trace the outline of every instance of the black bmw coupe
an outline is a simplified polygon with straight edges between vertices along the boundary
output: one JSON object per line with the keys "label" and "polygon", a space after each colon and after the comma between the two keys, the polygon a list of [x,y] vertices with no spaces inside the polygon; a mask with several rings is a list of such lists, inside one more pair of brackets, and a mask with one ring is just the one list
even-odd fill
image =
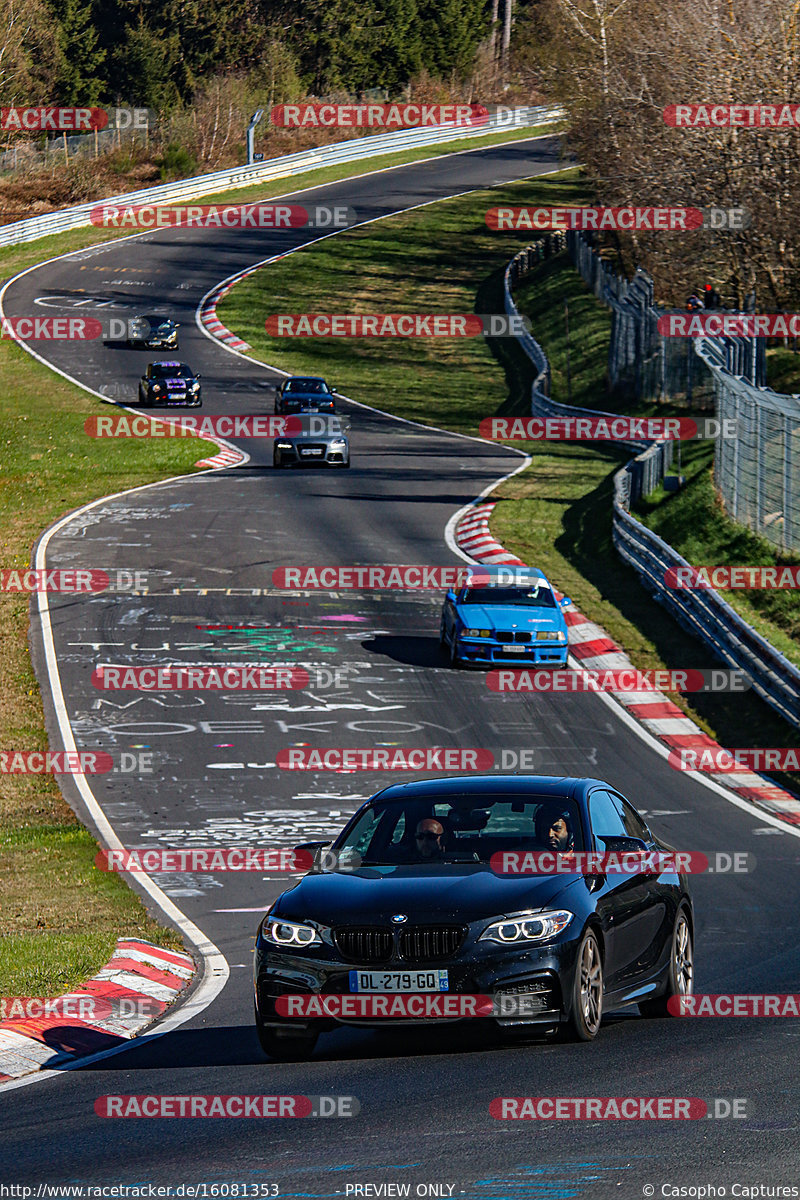
{"label": "black bmw coupe", "polygon": [[[344,1024],[369,1026],[481,1016],[502,1026],[544,1035],[562,1030],[578,1040],[592,1040],[599,1031],[604,1010],[636,1004],[644,1016],[667,1016],[669,999],[693,990],[693,911],[686,875],[657,867],[649,871],[597,870],[597,855],[638,855],[649,861],[673,849],[659,840],[623,795],[599,779],[513,775],[488,775],[422,780],[389,786],[362,806],[323,855],[327,843],[307,843],[303,849],[317,851],[317,866],[276,900],[258,926],[254,971],[256,1026],[263,1050],[275,1059],[309,1057],[320,1034]],[[502,874],[496,864],[514,850],[517,864],[534,854],[574,854],[578,869],[549,868],[546,873]],[[482,1000],[484,1007],[469,1006],[471,996]]]}

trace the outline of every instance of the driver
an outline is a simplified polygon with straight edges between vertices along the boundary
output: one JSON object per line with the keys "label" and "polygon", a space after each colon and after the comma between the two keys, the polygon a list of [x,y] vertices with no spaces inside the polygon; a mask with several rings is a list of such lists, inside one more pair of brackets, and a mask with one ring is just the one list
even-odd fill
{"label": "driver", "polygon": [[550,803],[539,808],[535,818],[535,830],[539,844],[559,853],[565,853],[574,849],[574,833],[572,821],[572,815],[568,807]]}
{"label": "driver", "polygon": [[418,821],[415,833],[415,846],[418,859],[431,860],[441,858],[444,852],[443,840],[445,831],[443,825],[437,819],[428,818]]}

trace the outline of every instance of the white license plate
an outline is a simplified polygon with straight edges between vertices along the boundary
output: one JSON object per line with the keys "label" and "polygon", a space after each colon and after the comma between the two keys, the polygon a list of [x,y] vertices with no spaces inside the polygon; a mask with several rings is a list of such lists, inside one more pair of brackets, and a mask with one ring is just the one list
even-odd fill
{"label": "white license plate", "polygon": [[505,653],[518,654],[525,654],[527,647],[524,645],[506,645],[503,649]]}
{"label": "white license plate", "polygon": [[350,970],[349,975],[350,989],[351,993],[358,992],[384,993],[388,992],[397,993],[449,992],[448,970],[437,970],[402,972],[396,971],[370,971]]}
{"label": "white license plate", "polygon": [[304,456],[321,456],[323,452],[318,448],[314,448],[312,449],[302,449],[300,453]]}
{"label": "white license plate", "polygon": [[168,393],[168,400],[184,400],[186,397],[186,393]]}

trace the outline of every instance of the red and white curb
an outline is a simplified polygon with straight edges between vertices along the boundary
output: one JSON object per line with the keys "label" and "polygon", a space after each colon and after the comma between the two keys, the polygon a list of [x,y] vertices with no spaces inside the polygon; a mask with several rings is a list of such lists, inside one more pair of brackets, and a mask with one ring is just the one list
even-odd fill
{"label": "red and white curb", "polygon": [[489,531],[489,517],[496,502],[485,502],[474,505],[456,525],[455,538],[459,547],[478,561],[493,564],[525,565],[519,558],[510,553],[492,537]]}
{"label": "red and white curb", "polygon": [[139,939],[120,939],[110,960],[94,977],[68,994],[70,998],[89,997],[106,1001],[144,1001],[143,1011],[130,1016],[101,1018],[90,1022],[58,1014],[0,1021],[0,1083],[19,1078],[31,1072],[56,1067],[132,1039],[165,1012],[192,980],[196,969],[192,958],[186,954],[165,949]]}
{"label": "red and white curb", "polygon": [[[198,467],[215,468],[235,466],[247,461],[247,456],[242,452],[226,447],[217,454],[202,460],[198,460],[194,465]],[[210,437],[206,440],[212,440]]]}
{"label": "red and white curb", "polygon": [[[719,751],[719,744],[702,731],[688,716],[662,693],[655,689],[638,691],[619,691],[610,693],[652,735],[672,751],[685,749]],[[633,669],[633,664],[622,648],[613,641],[603,629],[572,607],[565,612],[571,655],[581,669],[592,670]],[[702,772],[739,796],[791,825],[800,826],[800,799],[755,772],[743,770],[735,772]],[[455,540],[460,549],[478,561],[493,564],[525,565],[493,538],[489,530],[489,519],[496,502],[480,502],[470,508],[456,526]],[[564,594],[556,592],[558,599]]]}
{"label": "red and white curb", "polygon": [[238,282],[260,269],[264,264],[259,263],[244,270],[228,278],[225,283],[207,296],[204,300],[199,313],[199,318],[202,325],[215,339],[236,350],[243,352],[249,351],[252,347],[226,327],[217,316],[216,307],[220,300],[226,296]]}

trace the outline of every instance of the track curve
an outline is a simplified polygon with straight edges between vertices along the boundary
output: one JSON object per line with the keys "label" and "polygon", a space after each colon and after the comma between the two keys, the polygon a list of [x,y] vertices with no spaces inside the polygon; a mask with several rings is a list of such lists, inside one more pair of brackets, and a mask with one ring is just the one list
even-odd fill
{"label": "track curve", "polygon": [[[61,528],[48,547],[48,565],[144,568],[163,581],[162,595],[49,600],[66,711],[78,746],[125,749],[147,745],[157,753],[157,783],[100,776],[92,786],[105,815],[125,845],[272,844],[332,832],[381,781],[371,775],[296,778],[273,768],[277,750],[293,743],[454,745],[533,751],[537,772],[602,775],[631,798],[668,842],[691,850],[749,850],[759,862],[753,875],[696,877],[698,991],[798,991],[800,952],[790,916],[799,898],[797,839],[697,782],[678,775],[596,696],[493,696],[480,675],[447,670],[437,655],[438,597],[348,595],[288,598],[269,587],[270,570],[281,563],[458,561],[442,537],[452,513],[520,464],[513,452],[353,409],[357,453],[349,473],[272,472],[257,441],[243,443],[252,461],[241,469],[171,481],[100,503]],[[231,978],[213,1004],[180,1028],[87,1067],[4,1095],[0,1151],[22,1181],[86,1183],[277,1182],[282,1196],[344,1194],[347,1185],[441,1183],[471,1197],[640,1196],[664,1184],[792,1183],[797,1158],[797,1021],[644,1021],[627,1014],[608,1018],[598,1041],[588,1046],[490,1045],[469,1031],[342,1032],[323,1038],[309,1064],[266,1064],[251,1023],[250,954],[258,914],[286,883],[278,877],[228,875],[158,878],[163,889],[226,957]],[[157,301],[193,314],[200,297],[232,272],[298,244],[304,234],[261,234],[180,230],[138,236],[45,263],[11,283],[3,300],[10,317],[30,312],[38,298],[69,297],[143,308]],[[351,667],[359,676],[346,691],[266,695],[105,696],[89,679],[98,660],[140,664],[273,658],[277,651],[312,665]],[[555,142],[539,139],[437,159],[294,194],[304,203],[348,203],[367,219],[453,194],[554,169]],[[109,1121],[95,1116],[94,1101],[102,1094],[256,1094],[264,1092],[355,1094],[362,1112],[353,1122]],[[690,1123],[501,1123],[490,1118],[489,1102],[498,1095],[746,1097],[747,1119]],[[204,374],[206,412],[271,412],[273,373],[214,344],[185,318],[181,354]],[[79,348],[52,343],[38,354],[94,390],[113,376],[130,399],[147,354],[88,343]],[[97,826],[78,793],[69,797],[87,824]],[[42,682],[41,629],[33,627]],[[59,736],[50,707],[51,741]]]}

